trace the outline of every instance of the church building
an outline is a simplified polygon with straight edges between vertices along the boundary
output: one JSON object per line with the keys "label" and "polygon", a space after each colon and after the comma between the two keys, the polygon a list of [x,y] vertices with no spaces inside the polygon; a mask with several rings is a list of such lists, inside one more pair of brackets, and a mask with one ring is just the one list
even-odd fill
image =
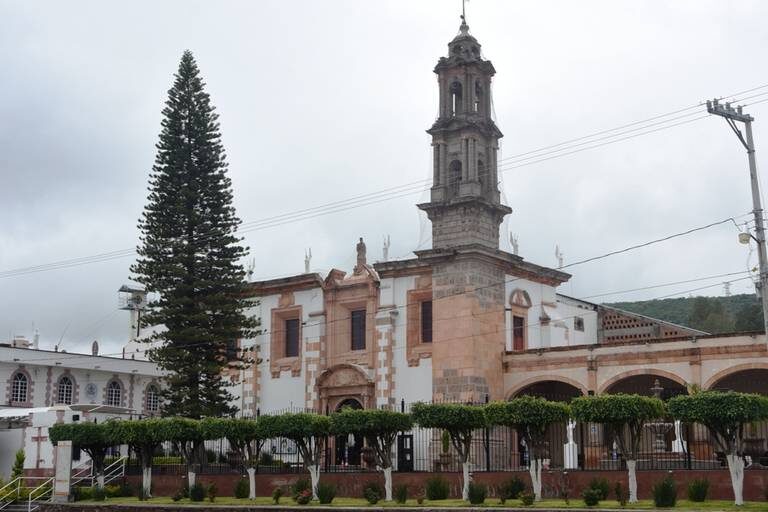
{"label": "church building", "polygon": [[463,19],[457,36],[448,43],[448,56],[440,57],[434,69],[439,91],[439,117],[427,131],[432,137],[433,181],[429,202],[417,205],[428,217],[432,226],[432,249],[416,251],[412,259],[370,263],[362,237],[357,244],[357,263],[350,272],[335,268],[326,275],[311,273],[250,283],[248,292],[255,304],[250,313],[262,319],[263,335],[243,342],[243,348],[253,347],[260,361],[242,375],[242,409],[253,414],[295,408],[332,412],[345,405],[364,408],[393,407],[418,401],[480,402],[506,399],[524,391],[554,398],[604,392],[610,387],[647,394],[657,383],[670,393],[681,392],[689,382],[704,385],[709,378],[745,364],[767,369],[764,336],[709,337],[703,332],[558,294],[558,287],[569,280],[570,274],[533,263],[499,248],[499,226],[511,209],[499,199],[497,153],[502,132],[491,117],[491,86],[496,69],[482,54],[480,45]]}

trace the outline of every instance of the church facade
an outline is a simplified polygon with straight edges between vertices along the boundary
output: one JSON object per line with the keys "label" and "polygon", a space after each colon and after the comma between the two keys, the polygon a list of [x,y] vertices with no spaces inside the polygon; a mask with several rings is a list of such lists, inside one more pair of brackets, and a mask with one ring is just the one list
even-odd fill
{"label": "church facade", "polygon": [[754,380],[749,372],[768,372],[764,335],[717,336],[558,294],[557,288],[571,278],[567,273],[533,263],[499,249],[499,225],[511,209],[501,203],[497,171],[498,141],[503,135],[491,117],[491,85],[496,69],[483,58],[480,45],[463,21],[459,33],[448,45],[448,57],[441,57],[434,69],[439,89],[439,117],[427,131],[431,135],[434,170],[430,201],[416,206],[427,214],[432,225],[432,249],[417,251],[412,259],[371,263],[362,237],[357,244],[357,263],[350,272],[334,269],[326,275],[311,273],[250,283],[248,294],[255,301],[251,314],[262,319],[263,335],[242,345],[255,350],[260,361],[241,375],[240,406],[245,413],[267,413],[293,407],[332,412],[345,405],[356,407],[394,407],[417,401],[481,402],[530,393],[557,399],[616,390],[649,394],[651,388],[665,388],[667,394],[683,392],[690,383],[709,388],[736,374],[745,386]]}

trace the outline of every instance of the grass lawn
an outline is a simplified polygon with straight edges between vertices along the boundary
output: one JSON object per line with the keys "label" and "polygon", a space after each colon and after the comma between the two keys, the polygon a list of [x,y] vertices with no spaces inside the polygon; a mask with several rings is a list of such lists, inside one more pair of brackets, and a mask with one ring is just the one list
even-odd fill
{"label": "grass lawn", "polygon": [[[171,504],[201,506],[217,505],[222,506],[274,506],[272,499],[268,497],[260,497],[254,500],[240,499],[229,497],[217,497],[212,504],[208,500],[201,502],[195,502],[185,499],[175,502],[169,497],[157,497],[142,503],[135,497],[108,498],[105,502],[84,501],[78,502],[80,504],[116,504],[126,505],[135,504],[166,505]],[[424,507],[442,507],[451,508],[472,506],[462,500],[454,499],[435,501],[425,500],[421,506],[414,500],[408,500],[406,504],[401,504],[381,501],[375,505],[370,505],[365,499],[340,497],[333,500],[331,507],[377,508],[398,507],[411,507],[415,508]],[[701,511],[768,511],[768,502],[748,502],[740,507],[735,507],[731,501],[708,501],[701,503],[696,503],[685,500],[678,500],[675,509]],[[582,509],[587,508],[581,499],[574,499],[568,505],[562,500],[545,500],[535,503],[532,508],[543,508]],[[522,508],[520,500],[508,500],[505,505],[499,504],[498,499],[489,498],[484,505],[479,506],[485,508]],[[626,505],[626,509],[642,510],[654,509],[653,502],[649,500],[641,500],[638,504]],[[615,500],[606,500],[593,509],[621,509]],[[298,505],[289,497],[283,497],[280,501],[280,505],[290,509],[302,508],[302,505]],[[313,502],[305,507],[329,507]]]}

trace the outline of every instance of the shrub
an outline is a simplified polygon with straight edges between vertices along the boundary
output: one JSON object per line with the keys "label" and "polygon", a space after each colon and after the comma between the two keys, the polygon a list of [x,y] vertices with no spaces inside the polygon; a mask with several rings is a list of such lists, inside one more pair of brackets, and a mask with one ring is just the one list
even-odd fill
{"label": "shrub", "polygon": [[73,487],[74,495],[73,499],[76,501],[89,500],[93,499],[93,487]]}
{"label": "shrub", "polygon": [[447,430],[443,430],[441,437],[441,445],[442,453],[446,454],[449,453],[450,447],[450,435],[448,431]]}
{"label": "shrub", "polygon": [[205,451],[206,459],[207,463],[211,464],[216,462],[216,453],[214,450],[210,449],[206,449]]}
{"label": "shrub", "polygon": [[500,499],[503,504],[507,500],[516,499],[519,497],[520,493],[524,491],[526,487],[524,482],[519,477],[515,477],[502,483],[499,489]]}
{"label": "shrub", "polygon": [[311,501],[312,497],[312,492],[309,488],[301,491],[295,496],[295,502],[301,505],[306,505]]}
{"label": "shrub", "polygon": [[152,462],[153,466],[162,465],[178,465],[182,464],[182,457],[178,456],[156,456],[152,458]]}
{"label": "shrub", "polygon": [[593,478],[589,483],[588,488],[597,491],[598,498],[600,501],[605,500],[608,498],[610,490],[610,485],[607,479],[603,478]]}
{"label": "shrub", "polygon": [[374,505],[380,500],[380,496],[375,490],[371,488],[368,488],[364,490],[364,497],[368,502],[369,504]]}
{"label": "shrub", "polygon": [[172,500],[175,502],[177,502],[183,499],[184,497],[182,493],[178,491],[172,496]]}
{"label": "shrub", "polygon": [[676,499],[677,489],[674,480],[669,476],[654,485],[652,490],[655,507],[674,507],[676,503]]}
{"label": "shrub", "polygon": [[527,506],[532,506],[535,500],[535,495],[530,490],[525,490],[519,494],[519,498],[524,506],[529,507]]}
{"label": "shrub", "polygon": [[484,503],[487,496],[487,488],[484,484],[472,482],[470,482],[468,488],[468,499],[470,503],[474,505],[478,505]]}
{"label": "shrub", "polygon": [[364,484],[363,489],[363,497],[371,504],[375,504],[381,499],[384,494],[384,492],[381,486],[378,482],[374,481],[369,481]]}
{"label": "shrub", "polygon": [[320,504],[331,504],[336,495],[336,487],[329,483],[319,482],[317,488],[317,492],[318,500]]}
{"label": "shrub", "polygon": [[600,489],[592,488],[591,487],[586,489],[582,493],[582,497],[584,501],[585,505],[590,507],[595,506],[599,503],[602,495]]}
{"label": "shrub", "polygon": [[393,492],[394,498],[397,503],[402,504],[406,503],[408,494],[408,489],[407,485],[403,484],[399,484],[394,487]]}
{"label": "shrub", "polygon": [[709,487],[709,481],[706,479],[695,479],[689,482],[687,491],[688,493],[688,499],[693,502],[704,502],[707,498]]}
{"label": "shrub", "polygon": [[91,498],[95,501],[104,501],[106,497],[106,494],[103,488],[99,486],[96,486],[92,488],[92,494]]}
{"label": "shrub", "polygon": [[284,491],[282,487],[277,487],[273,490],[272,494],[272,498],[275,505],[279,504],[280,498],[284,495]]}
{"label": "shrub", "polygon": [[240,478],[237,483],[234,490],[234,497],[240,499],[248,498],[250,491],[249,481],[244,478]]}
{"label": "shrub", "polygon": [[616,482],[614,489],[615,496],[618,503],[622,507],[626,506],[628,497],[624,491],[623,487],[621,482]]}
{"label": "shrub", "polygon": [[208,485],[207,489],[207,493],[209,501],[212,503],[214,502],[217,494],[217,489],[216,485],[212,483]]}
{"label": "shrub", "polygon": [[448,499],[450,490],[448,481],[441,477],[434,477],[427,480],[425,489],[426,497],[429,501],[443,500]]}
{"label": "shrub", "polygon": [[303,492],[309,490],[311,495],[312,489],[312,485],[310,480],[305,478],[299,478],[291,487],[291,494],[294,500],[296,500],[297,496]]}
{"label": "shrub", "polygon": [[11,470],[10,480],[13,480],[22,476],[23,476],[24,472],[25,453],[24,449],[19,449],[15,454],[14,463]]}
{"label": "shrub", "polygon": [[193,485],[193,486],[189,488],[189,497],[192,501],[197,502],[201,502],[205,499],[206,495],[206,488],[202,484],[198,482]]}
{"label": "shrub", "polygon": [[106,497],[109,498],[120,497],[121,495],[121,490],[120,486],[116,485],[106,485],[104,488],[104,492]]}

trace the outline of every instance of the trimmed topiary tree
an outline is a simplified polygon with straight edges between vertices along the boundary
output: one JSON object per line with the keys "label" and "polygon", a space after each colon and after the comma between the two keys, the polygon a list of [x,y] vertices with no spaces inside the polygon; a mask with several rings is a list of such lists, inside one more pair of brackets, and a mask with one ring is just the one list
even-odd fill
{"label": "trimmed topiary tree", "polygon": [[664,404],[660,399],[638,395],[618,394],[604,394],[606,395],[577,397],[571,403],[573,415],[578,421],[587,422],[602,423],[609,439],[615,440],[626,461],[628,473],[629,503],[637,502],[636,462],[639,450],[644,425],[649,420],[660,418],[664,415]]}
{"label": "trimmed topiary tree", "polygon": [[541,472],[543,464],[543,460],[546,456],[546,431],[551,424],[566,422],[570,414],[570,408],[566,403],[550,401],[542,398],[527,396],[523,396],[506,402],[494,402],[486,405],[486,415],[490,424],[508,426],[514,428],[520,436],[524,439],[529,450],[529,471],[536,502],[541,500]]}
{"label": "trimmed topiary tree", "polygon": [[312,485],[312,497],[317,500],[317,487],[320,476],[320,462],[330,430],[330,417],[311,413],[285,413],[273,417],[276,436],[283,436],[294,442],[307,470],[309,471]]}
{"label": "trimmed topiary tree", "polygon": [[424,428],[435,428],[447,431],[450,435],[451,443],[456,450],[462,464],[463,474],[462,499],[468,501],[468,490],[470,479],[470,464],[469,460],[473,431],[487,426],[485,411],[482,407],[462,404],[437,404],[415,403],[412,408],[412,414],[415,422]]}
{"label": "trimmed topiary tree", "polygon": [[249,492],[248,499],[256,499],[256,490],[255,474],[262,448],[266,440],[276,436],[276,422],[273,416],[262,416],[257,419],[241,418],[208,418],[201,421],[201,427],[204,439],[217,439],[226,438],[232,450],[236,452],[245,465],[249,478]]}
{"label": "trimmed topiary tree", "polygon": [[182,418],[177,417],[167,419],[167,440],[171,441],[182,455],[187,465],[188,486],[191,489],[195,484],[196,475],[202,465],[205,456],[204,447],[204,437],[199,421],[187,418]]}
{"label": "trimmed topiary tree", "polygon": [[142,469],[142,492],[139,493],[139,497],[145,499],[151,497],[152,464],[155,451],[162,443],[170,438],[169,423],[166,419],[153,419],[120,421],[116,426],[117,435],[121,444],[127,444],[137,453]]}
{"label": "trimmed topiary tree", "polygon": [[377,409],[343,409],[342,411],[331,416],[332,433],[337,434],[357,434],[363,436],[367,445],[373,449],[376,459],[377,466],[383,471],[385,479],[385,501],[392,501],[392,449],[398,432],[411,430],[413,423],[413,419],[409,414]]}
{"label": "trimmed topiary tree", "polygon": [[81,423],[57,424],[49,428],[49,438],[54,445],[63,440],[72,441],[73,447],[81,449],[91,458],[93,473],[96,477],[97,487],[104,488],[104,461],[109,448],[121,443],[118,421],[106,421],[102,423],[85,422]]}
{"label": "trimmed topiary tree", "polygon": [[749,423],[768,419],[768,398],[762,395],[732,392],[704,391],[675,397],[670,400],[668,406],[670,414],[676,419],[691,423],[701,423],[707,427],[718,445],[725,453],[728,465],[736,505],[743,505],[744,460],[742,454],[744,442],[744,426]]}

